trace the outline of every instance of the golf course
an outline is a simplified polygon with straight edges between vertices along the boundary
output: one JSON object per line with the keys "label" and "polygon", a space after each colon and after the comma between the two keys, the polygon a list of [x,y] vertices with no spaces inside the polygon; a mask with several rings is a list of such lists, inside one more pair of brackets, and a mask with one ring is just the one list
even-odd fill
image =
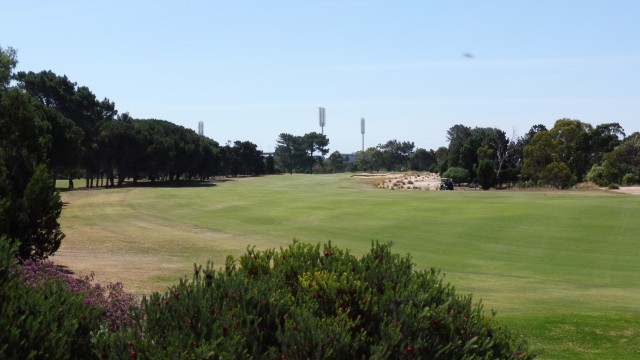
{"label": "golf course", "polygon": [[250,245],[259,249],[284,247],[295,239],[308,243],[332,243],[357,255],[367,253],[373,241],[392,242],[394,252],[410,256],[418,268],[439,267],[460,294],[472,294],[475,301],[481,300],[487,312],[496,311],[498,320],[525,337],[541,359],[615,359],[640,358],[640,220],[640,196],[598,190],[532,191],[515,190],[493,191],[438,191],[377,189],[375,179],[354,177],[348,174],[322,175],[299,174],[229,179],[175,186],[126,186],[119,188],[62,190],[63,211],[59,221],[66,236],[52,260],[78,275],[95,274],[95,279],[103,283],[122,281],[127,291],[141,295],[163,290],[185,277],[190,278],[194,263],[203,264],[210,260],[222,266],[228,254],[241,255]]}

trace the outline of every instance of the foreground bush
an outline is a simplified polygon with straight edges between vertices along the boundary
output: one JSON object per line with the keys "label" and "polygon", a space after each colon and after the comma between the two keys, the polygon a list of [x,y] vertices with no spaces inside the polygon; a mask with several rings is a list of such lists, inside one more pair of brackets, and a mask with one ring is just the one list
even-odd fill
{"label": "foreground bush", "polygon": [[26,261],[21,267],[14,256],[18,246],[4,236],[0,238],[0,359],[86,359],[97,358],[101,355],[95,345],[95,334],[100,331],[107,332],[122,331],[128,326],[132,326],[128,312],[134,304],[134,298],[123,291],[121,284],[111,284],[105,288],[88,278],[79,279],[63,273],[51,262],[40,262]]}
{"label": "foreground bush", "polygon": [[223,269],[216,271],[210,262],[205,269],[196,266],[192,281],[183,281],[163,294],[157,293],[143,299],[137,318],[138,329],[128,333],[105,333],[96,339],[102,352],[113,358],[203,358],[314,359],[366,358],[389,359],[401,358],[450,359],[477,358],[533,358],[523,340],[509,333],[468,296],[457,295],[436,270],[415,271],[409,257],[401,257],[390,252],[388,245],[375,244],[369,253],[360,259],[329,244],[322,248],[295,242],[288,247],[280,250],[255,251],[251,248],[237,260],[229,256]]}
{"label": "foreground bush", "polygon": [[210,262],[206,268],[195,267],[192,281],[184,280],[164,293],[155,293],[143,299],[139,307],[133,307],[133,298],[122,291],[122,286],[101,287],[89,278],[78,279],[62,273],[50,262],[17,264],[14,255],[17,247],[5,238],[0,238],[0,358],[19,359],[53,358],[58,359],[172,359],[181,358],[204,359],[243,358],[266,359],[394,359],[398,358],[453,359],[491,358],[506,359],[528,359],[533,357],[522,339],[509,333],[468,296],[457,295],[436,270],[415,271],[410,258],[391,253],[388,245],[375,244],[369,253],[360,259],[329,244],[322,248],[295,242],[285,249],[256,251],[251,247],[240,259],[228,258],[224,268],[216,271]]}

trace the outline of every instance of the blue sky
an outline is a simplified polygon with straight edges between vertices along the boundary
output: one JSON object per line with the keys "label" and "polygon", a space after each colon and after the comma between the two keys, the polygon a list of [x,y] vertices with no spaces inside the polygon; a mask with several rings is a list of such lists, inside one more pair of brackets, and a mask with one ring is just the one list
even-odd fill
{"label": "blue sky", "polygon": [[453,125],[496,127],[520,137],[537,123],[552,127],[556,119],[567,117],[593,124],[619,122],[628,134],[640,130],[640,2],[626,0],[596,1],[461,1],[358,1],[354,0],[280,1],[20,1],[3,3],[0,31],[0,46],[18,49],[18,71],[51,70],[91,89],[101,99],[106,97],[115,102],[118,112],[129,112],[133,117],[164,119],[196,130],[199,120],[204,122],[205,135],[221,143],[249,139],[264,151],[273,151],[278,134],[285,132],[297,135],[319,130],[318,107],[326,107],[325,133],[329,137],[331,151],[352,152],[361,149],[360,118],[366,118],[365,147],[373,146],[391,139],[414,142],[418,148],[434,149],[447,145],[446,132]]}

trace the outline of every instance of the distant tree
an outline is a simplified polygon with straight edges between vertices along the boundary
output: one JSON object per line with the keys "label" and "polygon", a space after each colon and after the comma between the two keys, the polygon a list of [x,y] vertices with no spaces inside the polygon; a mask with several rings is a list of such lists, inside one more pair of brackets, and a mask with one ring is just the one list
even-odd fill
{"label": "distant tree", "polygon": [[615,183],[620,184],[625,175],[630,174],[637,178],[640,174],[640,133],[635,133],[628,137],[618,146],[611,152],[605,156],[605,160],[602,165],[606,175],[606,179],[608,183]]}
{"label": "distant tree", "polygon": [[556,144],[556,162],[562,162],[566,164],[572,175],[579,181],[583,179],[590,166],[588,159],[591,151],[589,141],[589,134],[593,129],[591,125],[578,120],[568,119],[564,118],[556,121],[550,132]]}
{"label": "distant tree", "polygon": [[313,172],[313,166],[316,164],[320,164],[322,167],[324,158],[329,151],[327,147],[329,144],[329,140],[326,135],[315,132],[304,134],[301,141],[304,150],[305,156],[303,159],[303,163],[307,165],[309,170],[309,174]]}
{"label": "distant tree", "polygon": [[448,167],[457,167],[462,165],[461,158],[462,150],[466,140],[471,136],[471,130],[469,127],[459,124],[451,127],[447,132],[447,139],[449,143],[447,154],[448,160]]}
{"label": "distant tree", "polygon": [[590,142],[593,152],[592,163],[596,164],[601,162],[608,153],[612,152],[615,148],[621,144],[625,137],[624,129],[621,127],[619,123],[608,123],[597,125],[595,128],[590,134]]}
{"label": "distant tree", "polygon": [[556,151],[557,144],[554,141],[552,135],[549,131],[540,131],[534,135],[525,147],[523,153],[523,160],[521,172],[524,178],[533,182],[536,183],[540,180],[540,176],[548,164],[552,163],[557,158]]}
{"label": "distant tree", "polygon": [[444,173],[444,171],[446,171],[448,167],[448,148],[446,147],[440,147],[435,151],[435,155],[437,160],[437,168],[432,172],[436,172],[440,174]]}
{"label": "distant tree", "polygon": [[334,173],[339,172],[343,172],[345,169],[345,160],[343,155],[338,151],[334,151],[329,157],[328,161],[329,165],[329,170]]}
{"label": "distant tree", "polygon": [[554,187],[561,189],[566,188],[570,185],[572,176],[571,172],[569,168],[565,163],[561,162],[552,162],[546,166],[541,176],[543,182]]}
{"label": "distant tree", "polygon": [[413,152],[415,146],[413,142],[402,142],[394,139],[388,141],[384,144],[380,144],[376,147],[381,151],[383,164],[387,171],[399,171],[406,170],[410,156]]}
{"label": "distant tree", "polygon": [[302,141],[301,137],[286,133],[281,133],[277,140],[277,144],[274,155],[276,164],[286,172],[292,174],[302,159],[306,154],[301,151],[302,147]]}
{"label": "distant tree", "polygon": [[195,169],[199,176],[200,176],[201,181],[221,173],[221,157],[220,153],[219,144],[215,141],[211,139],[205,137],[201,137],[202,147],[202,154],[203,156],[200,162],[197,164]]}
{"label": "distant tree", "polygon": [[311,174],[314,165],[318,163],[322,164],[324,157],[329,151],[328,147],[329,141],[328,136],[314,132],[310,132],[301,136],[297,136],[285,133],[280,134],[275,151],[274,155],[276,163],[282,169],[291,174],[295,171],[300,172],[304,172],[308,170]]}
{"label": "distant tree", "polygon": [[4,48],[0,47],[0,89],[4,89],[9,86],[13,70],[16,66],[18,62],[17,57],[17,52],[14,48],[10,47]]}
{"label": "distant tree", "polygon": [[[536,181],[541,180],[541,174],[550,172],[546,170],[550,164],[555,163],[549,170],[554,174],[564,173],[564,167],[568,168],[570,173],[570,182],[581,181],[592,166],[591,155],[593,150],[590,138],[593,129],[591,125],[577,120],[564,118],[556,121],[553,128],[547,131],[542,130],[536,133],[524,149],[524,156],[522,174],[525,178]],[[556,175],[545,178],[554,180],[554,184],[548,185],[559,186]]]}
{"label": "distant tree", "polygon": [[276,173],[274,157],[270,153],[265,159],[265,173],[270,175]]}
{"label": "distant tree", "polygon": [[[100,156],[96,142],[100,131],[101,122],[113,120],[117,114],[114,103],[106,98],[99,102],[96,97],[86,86],[79,86],[74,82],[70,81],[66,76],[59,76],[51,71],[42,71],[38,73],[31,72],[18,72],[15,76],[19,87],[47,107],[57,111],[64,117],[74,122],[82,131],[84,135],[82,142],[82,147],[77,150],[81,156],[86,178],[87,187],[93,186],[93,181],[99,174],[101,170],[100,161]],[[61,143],[57,143],[53,146],[57,146]]]}
{"label": "distant tree", "polygon": [[491,186],[493,182],[493,165],[491,161],[487,159],[482,159],[484,160],[480,160],[477,170],[476,177],[477,175],[477,180],[479,184],[483,190],[488,190]]}
{"label": "distant tree", "polygon": [[483,190],[487,190],[493,185],[494,181],[494,167],[492,161],[494,157],[494,150],[487,146],[483,146],[477,149],[478,165],[475,173],[477,182],[479,183]]}
{"label": "distant tree", "polygon": [[73,180],[77,173],[82,157],[82,144],[84,137],[84,131],[72,121],[64,116],[56,110],[42,106],[45,117],[51,126],[51,145],[49,151],[49,166],[52,170],[54,182],[59,175],[67,177],[69,182],[69,188],[73,188]]}
{"label": "distant tree", "polygon": [[428,151],[422,148],[417,148],[409,157],[409,169],[416,171],[428,171],[432,169],[432,166],[438,163],[438,158],[437,160],[436,153],[432,150]]}
{"label": "distant tree", "polygon": [[545,131],[549,131],[548,130],[543,124],[539,124],[532,126],[525,136],[524,135],[523,140],[525,147],[530,142],[537,133]]}
{"label": "distant tree", "polygon": [[357,170],[362,171],[379,171],[383,166],[383,154],[378,148],[370,147],[365,150],[356,152],[355,162]]}
{"label": "distant tree", "polygon": [[239,173],[243,175],[260,175],[264,173],[263,153],[257,149],[257,145],[249,141],[235,141],[232,150],[237,160],[237,166],[235,176]]}

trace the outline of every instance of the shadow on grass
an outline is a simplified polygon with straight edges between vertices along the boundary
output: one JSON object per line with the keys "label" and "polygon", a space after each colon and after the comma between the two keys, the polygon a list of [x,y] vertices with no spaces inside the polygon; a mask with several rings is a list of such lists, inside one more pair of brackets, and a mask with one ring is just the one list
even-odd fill
{"label": "shadow on grass", "polygon": [[133,181],[126,181],[120,186],[102,185],[104,186],[96,186],[89,188],[82,186],[77,186],[73,188],[58,186],[57,189],[61,192],[75,191],[92,190],[104,190],[122,188],[209,188],[217,186],[217,183],[221,183],[231,181],[235,181],[235,179],[229,178],[221,178],[219,179],[202,181],[198,180],[162,181],[138,181],[134,183]]}

